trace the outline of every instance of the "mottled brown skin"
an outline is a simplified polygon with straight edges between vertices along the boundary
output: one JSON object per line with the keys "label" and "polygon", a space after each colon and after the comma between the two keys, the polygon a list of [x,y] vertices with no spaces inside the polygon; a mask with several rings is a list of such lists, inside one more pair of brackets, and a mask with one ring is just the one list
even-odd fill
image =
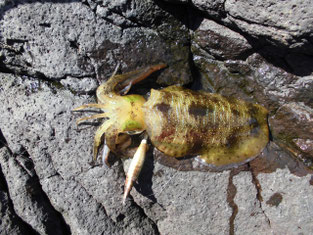
{"label": "mottled brown skin", "polygon": [[260,105],[201,91],[199,92],[193,91],[177,86],[171,86],[157,91],[152,89],[148,102],[141,95],[120,95],[120,93],[126,93],[132,85],[144,79],[153,72],[165,67],[164,63],[119,75],[113,75],[109,80],[98,87],[97,92],[98,103],[83,105],[73,110],[78,111],[90,107],[101,108],[105,113],[79,119],[78,123],[87,119],[108,118],[98,129],[95,136],[94,149],[94,160],[96,160],[99,146],[101,142],[101,137],[105,132],[105,142],[110,151],[118,153],[117,146],[120,134],[126,135],[139,133],[146,131],[153,145],[168,156],[181,157],[188,155],[198,156],[207,163],[216,166],[224,166],[244,162],[259,154],[269,141],[269,132],[267,122],[267,110]]}
{"label": "mottled brown skin", "polygon": [[143,107],[147,132],[153,145],[168,156],[181,157],[188,155],[197,155],[207,163],[217,166],[221,166],[243,162],[259,154],[269,141],[269,134],[267,122],[267,111],[264,107],[232,98],[227,98],[217,94],[187,90],[177,86],[172,86],[161,90],[152,90],[150,97]]}
{"label": "mottled brown skin", "polygon": [[[118,154],[130,145],[129,135],[142,133],[146,131],[153,145],[168,156],[181,157],[188,155],[198,155],[205,163],[218,167],[222,167],[245,162],[260,153],[269,140],[269,132],[267,124],[267,110],[262,106],[234,99],[223,97],[217,94],[187,90],[177,86],[171,86],[158,91],[152,89],[148,102],[141,95],[120,95],[127,93],[132,85],[144,79],[152,73],[165,67],[165,64],[158,64],[124,74],[118,75],[114,73],[108,80],[97,88],[97,103],[86,104],[76,108],[72,111],[80,111],[89,108],[98,108],[104,112],[78,119],[77,124],[86,120],[104,118],[106,119],[97,130],[95,134],[93,153],[95,162],[98,158],[98,149],[101,143],[102,137],[105,133],[105,140],[102,161],[107,164],[110,151]],[[127,174],[123,202],[125,202],[133,184],[139,174],[143,164],[147,149],[147,136],[145,135],[135,154]]]}

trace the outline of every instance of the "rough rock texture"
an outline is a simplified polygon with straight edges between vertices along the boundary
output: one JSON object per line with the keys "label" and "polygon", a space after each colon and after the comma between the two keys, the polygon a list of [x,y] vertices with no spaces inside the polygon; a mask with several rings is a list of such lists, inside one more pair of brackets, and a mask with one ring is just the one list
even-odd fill
{"label": "rough rock texture", "polygon": [[216,23],[212,20],[204,19],[201,23],[199,27],[195,32],[193,43],[198,46],[205,51],[216,58],[221,60],[228,59],[239,59],[244,57],[248,55],[251,51],[251,46],[245,38],[238,33],[234,32],[226,27]]}
{"label": "rough rock texture", "polygon": [[[268,1],[256,0],[227,0],[223,1],[207,0],[191,0],[190,3],[195,8],[200,11],[208,18],[213,18],[231,27],[241,31],[244,35],[258,39],[258,44],[270,44],[291,49],[306,54],[312,55],[313,51],[312,44],[312,30],[310,26],[313,22],[313,13],[312,15],[313,6],[312,2],[308,0],[301,1],[293,0],[287,2],[283,1],[267,0]],[[186,3],[186,0],[167,0],[167,2],[179,3]]]}
{"label": "rough rock texture", "polygon": [[[0,215],[0,234],[256,234],[312,234],[313,191],[312,169],[313,165],[313,30],[311,26],[313,18],[311,1],[232,1],[186,0],[146,1],[135,0],[101,1],[4,1],[0,1]],[[111,168],[90,164],[94,132],[99,122],[77,127],[74,121],[82,114],[73,114],[70,110],[79,105],[95,101],[94,93],[97,86],[111,75],[118,63],[120,73],[160,62],[166,62],[169,66],[135,87],[132,91],[146,94],[150,89],[172,84],[181,84],[259,103],[269,109],[269,123],[272,135],[270,143],[258,158],[242,166],[222,172],[209,172],[207,168],[193,159],[176,160],[167,158],[151,147],[142,172],[124,207],[121,203],[127,162],[116,161]]]}
{"label": "rough rock texture", "polygon": [[41,234],[50,234],[54,232],[61,234],[63,229],[66,228],[61,224],[65,222],[59,218],[59,216],[50,204],[49,200],[42,191],[40,184],[33,168],[32,163],[27,157],[19,156],[11,157],[9,153],[3,148],[1,152],[1,164],[3,173],[8,185],[8,190],[15,209],[16,214],[22,218],[27,223],[37,232]]}
{"label": "rough rock texture", "polygon": [[[309,216],[312,215],[313,204],[311,204],[313,188],[309,187],[310,175],[304,177],[300,177],[293,175],[286,169],[278,169],[275,173],[269,174],[259,174],[257,177],[262,187],[261,195],[263,200],[259,201],[254,196],[258,193],[253,181],[251,173],[247,172],[242,172],[234,178],[234,182],[237,186],[237,193],[235,197],[235,202],[238,207],[238,214],[235,220],[235,234],[250,234],[256,231],[260,234],[308,234],[313,227],[312,222]],[[291,215],[293,215],[291,220],[285,220]],[[243,198],[241,195],[245,195]]]}
{"label": "rough rock texture", "polygon": [[[312,222],[309,218],[312,214],[313,205],[309,202],[313,199],[313,194],[312,184],[310,187],[308,183],[310,180],[311,176],[299,177],[289,174],[288,170],[278,170],[274,173],[270,175],[264,174],[260,174],[258,178],[262,185],[262,195],[263,199],[262,203],[262,207],[266,216],[271,223],[271,228],[275,233],[294,234],[305,234],[313,228]],[[291,213],[294,215],[292,220],[286,221],[284,218],[288,217]]]}
{"label": "rough rock texture", "polygon": [[261,203],[256,196],[258,193],[257,189],[253,181],[253,177],[251,172],[242,172],[233,177],[233,182],[236,187],[237,192],[234,198],[234,202],[238,208],[238,213],[235,218],[234,225],[234,234],[250,234],[258,230],[258,234],[270,234],[274,232],[271,228],[270,220],[267,217],[263,210]]}
{"label": "rough rock texture", "polygon": [[[300,48],[306,43],[311,44],[309,37],[312,37],[309,27],[313,22],[313,17],[312,12],[313,6],[310,0],[301,1],[301,2],[294,0],[286,2],[280,1],[243,1],[227,0],[224,4],[225,10],[230,21],[233,23],[244,32],[256,36],[261,36],[274,43],[278,43],[284,45],[286,45],[290,48]],[[309,53],[313,53],[311,49]]]}
{"label": "rough rock texture", "polygon": [[[154,164],[152,169],[144,169],[138,185],[139,193],[134,190],[132,194],[136,203],[142,207],[147,215],[154,220],[159,229],[160,234],[218,234],[227,234],[229,230],[229,221],[232,211],[228,204],[226,195],[227,193],[229,173],[228,171],[221,173],[197,172],[190,171],[188,172],[181,172],[164,166],[158,163]],[[188,226],[186,226],[186,220],[188,217]],[[223,216],[216,216],[217,213]],[[152,179],[148,176],[152,174]]]}
{"label": "rough rock texture", "polygon": [[[12,203],[9,196],[7,185],[4,179],[2,172],[1,171],[0,186],[0,196],[1,200],[0,207],[1,214],[0,229],[0,233],[3,234],[26,234],[24,233],[32,234],[36,234],[29,225],[16,215]],[[1,150],[1,156],[5,154],[7,150]]]}

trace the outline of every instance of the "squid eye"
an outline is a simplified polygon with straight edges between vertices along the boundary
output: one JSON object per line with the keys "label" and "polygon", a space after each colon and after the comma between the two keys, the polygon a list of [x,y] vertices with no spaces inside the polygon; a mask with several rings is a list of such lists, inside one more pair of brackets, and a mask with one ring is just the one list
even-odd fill
{"label": "squid eye", "polygon": [[132,135],[136,134],[136,131],[127,131],[127,134]]}

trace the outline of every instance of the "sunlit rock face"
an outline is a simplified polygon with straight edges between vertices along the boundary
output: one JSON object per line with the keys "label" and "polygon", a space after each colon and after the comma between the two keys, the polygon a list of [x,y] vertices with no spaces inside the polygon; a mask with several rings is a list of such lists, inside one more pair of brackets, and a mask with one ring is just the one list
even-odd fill
{"label": "sunlit rock face", "polygon": [[[313,125],[312,96],[313,84],[312,5],[310,0],[302,1],[186,1],[172,0],[162,1],[62,1],[34,2],[21,0],[0,2],[0,113],[0,192],[1,234],[84,234],[204,234],[238,234],[243,233],[310,234],[313,207],[312,192]],[[95,89],[110,76],[119,63],[118,74],[161,62],[166,63],[168,67],[132,88],[130,92],[148,96],[151,88],[160,89],[169,85],[178,84],[260,104],[269,110],[268,120],[271,133],[270,142],[261,154],[249,163],[227,170],[215,172],[192,157],[182,159],[168,158],[151,146],[141,174],[125,207],[121,205],[125,175],[122,162],[112,154],[113,167],[107,168],[99,164],[91,165],[93,137],[99,123],[77,127],[75,123],[77,117],[70,111],[79,105],[95,102]]]}

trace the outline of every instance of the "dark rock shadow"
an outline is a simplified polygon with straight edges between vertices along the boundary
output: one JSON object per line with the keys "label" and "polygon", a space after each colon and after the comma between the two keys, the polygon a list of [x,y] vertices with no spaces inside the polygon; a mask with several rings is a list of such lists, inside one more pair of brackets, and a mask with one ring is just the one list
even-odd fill
{"label": "dark rock shadow", "polygon": [[7,142],[0,128],[0,148],[7,146]]}
{"label": "dark rock shadow", "polygon": [[161,8],[169,13],[177,19],[189,29],[193,31],[197,30],[204,19],[212,20],[219,24],[223,25],[243,36],[253,48],[251,52],[243,58],[240,59],[245,60],[252,53],[259,53],[268,63],[280,68],[292,74],[299,76],[306,76],[313,73],[313,35],[300,36],[299,38],[295,37],[295,40],[299,42],[294,49],[291,44],[285,45],[270,37],[264,36],[252,36],[244,32],[234,24],[228,24],[227,26],[223,23],[223,19],[227,17],[226,13],[222,10],[216,12],[216,14],[209,14],[200,10],[195,8],[191,3],[186,4],[176,3],[166,3],[162,1],[156,1],[156,4]]}
{"label": "dark rock shadow", "polygon": [[[1,165],[0,168],[0,193],[1,197],[0,199],[0,203],[3,203],[2,209],[3,211],[6,206],[11,213],[10,216],[12,217],[10,218],[13,226],[17,227],[19,229],[25,233],[23,234],[38,235],[40,234],[36,231],[34,229],[15,213],[13,203],[10,197],[9,196],[8,186],[1,168]],[[2,194],[4,193],[8,195],[8,201],[3,201]]]}

